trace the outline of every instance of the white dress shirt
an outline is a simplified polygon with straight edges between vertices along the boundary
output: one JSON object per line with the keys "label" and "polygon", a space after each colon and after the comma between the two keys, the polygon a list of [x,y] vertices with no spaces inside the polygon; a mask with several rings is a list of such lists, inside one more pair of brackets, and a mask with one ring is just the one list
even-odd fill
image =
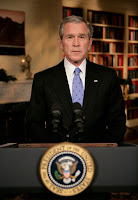
{"label": "white dress shirt", "polygon": [[[68,61],[66,57],[64,59],[64,65],[67,78],[69,86],[71,97],[72,95],[72,84],[73,80],[75,73],[74,75],[74,71],[76,67],[77,66],[75,66]],[[86,59],[82,60],[84,61],[79,65],[80,70],[81,68],[80,77],[82,80],[84,91],[85,89],[85,83],[86,67]]]}

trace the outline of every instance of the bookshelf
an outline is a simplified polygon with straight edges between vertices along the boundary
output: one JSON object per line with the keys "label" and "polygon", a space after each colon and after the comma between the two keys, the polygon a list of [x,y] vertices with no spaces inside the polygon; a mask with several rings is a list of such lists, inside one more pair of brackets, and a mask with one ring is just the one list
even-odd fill
{"label": "bookshelf", "polygon": [[130,79],[132,84],[130,85],[128,93],[136,94],[136,98],[133,99],[129,98],[125,101],[126,106],[127,122],[127,126],[136,126],[138,123],[138,97],[137,99],[138,91],[138,16],[127,16],[122,14],[109,12],[91,10],[87,10],[87,19],[92,25],[94,30],[93,37],[93,43],[91,48],[88,54],[88,59],[93,62],[110,67],[115,69],[119,78],[122,79]]}
{"label": "bookshelf", "polygon": [[128,28],[127,26],[128,30],[128,57],[127,55],[128,61],[128,79],[129,77],[132,81],[133,87],[133,93],[138,93],[138,16],[128,16]]}
{"label": "bookshelf", "polygon": [[93,35],[93,43],[91,48],[88,54],[88,58],[89,60],[98,64],[103,65],[114,68],[116,71],[119,78],[123,78],[124,60],[124,15],[115,13],[101,11],[87,10],[87,20],[92,24],[94,32]]}

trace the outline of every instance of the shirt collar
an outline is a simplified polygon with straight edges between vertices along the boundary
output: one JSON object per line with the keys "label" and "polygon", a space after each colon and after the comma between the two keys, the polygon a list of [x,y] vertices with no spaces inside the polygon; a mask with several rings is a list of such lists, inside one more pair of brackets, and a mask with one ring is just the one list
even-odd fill
{"label": "shirt collar", "polygon": [[[66,73],[66,74],[70,74],[71,76],[74,75],[74,71],[76,67],[77,66],[75,66],[68,61],[66,57],[64,59],[64,65]],[[79,66],[79,67],[81,70],[82,74],[86,75],[85,74],[86,70],[86,57]]]}

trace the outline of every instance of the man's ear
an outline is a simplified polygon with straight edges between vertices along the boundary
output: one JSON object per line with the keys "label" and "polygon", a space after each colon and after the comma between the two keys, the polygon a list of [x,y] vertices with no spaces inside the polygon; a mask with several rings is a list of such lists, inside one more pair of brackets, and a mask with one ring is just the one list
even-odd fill
{"label": "man's ear", "polygon": [[90,38],[88,50],[89,51],[92,45],[92,40],[93,42],[92,38]]}
{"label": "man's ear", "polygon": [[58,42],[61,49],[63,50],[63,46],[62,41],[60,38],[58,38]]}

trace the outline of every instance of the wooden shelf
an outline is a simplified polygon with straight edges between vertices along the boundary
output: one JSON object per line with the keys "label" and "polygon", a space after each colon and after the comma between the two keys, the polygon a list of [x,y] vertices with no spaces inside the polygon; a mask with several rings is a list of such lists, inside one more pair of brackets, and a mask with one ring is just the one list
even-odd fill
{"label": "wooden shelf", "polygon": [[134,40],[129,40],[128,43],[131,43],[138,44],[138,41]]}
{"label": "wooden shelf", "polygon": [[118,26],[105,24],[92,23],[91,24],[95,26],[105,27],[118,28],[124,28],[124,26]]}
{"label": "wooden shelf", "polygon": [[112,39],[100,38],[102,39],[98,38],[93,38],[93,41],[99,41],[112,42],[117,42],[115,43],[120,42],[124,42],[124,40]]}
{"label": "wooden shelf", "polygon": [[134,27],[128,27],[128,29],[133,30],[138,30],[138,28]]}

